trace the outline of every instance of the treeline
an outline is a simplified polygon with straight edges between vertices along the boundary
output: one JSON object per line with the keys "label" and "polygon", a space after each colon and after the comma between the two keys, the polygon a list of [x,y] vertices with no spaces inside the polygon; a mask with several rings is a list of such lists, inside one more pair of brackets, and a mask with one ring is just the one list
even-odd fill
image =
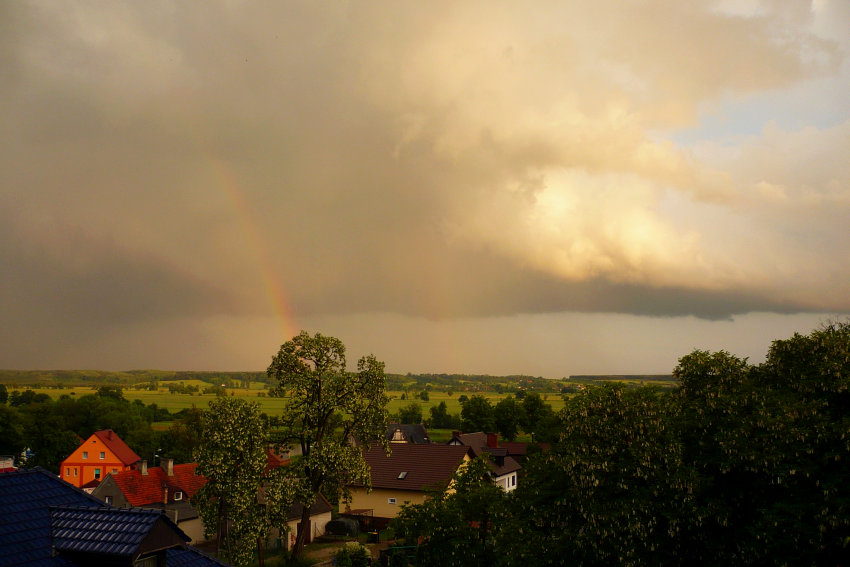
{"label": "treeline", "polygon": [[850,565],[850,387],[850,325],[834,324],[806,335],[773,342],[764,364],[754,365],[729,353],[696,351],[680,359],[674,373],[679,387],[670,391],[651,386],[632,388],[613,383],[591,386],[569,399],[558,417],[560,432],[550,450],[530,457],[515,491],[507,494],[493,489],[487,468],[472,466],[468,477],[456,479],[454,494],[436,496],[422,505],[406,507],[395,526],[417,549],[417,565],[710,565]]}
{"label": "treeline", "polygon": [[[95,431],[103,429],[112,429],[143,459],[152,461],[157,457],[169,456],[180,462],[191,462],[191,452],[197,442],[200,410],[188,409],[173,414],[155,404],[144,405],[140,400],[127,401],[120,386],[104,385],[92,394],[77,396],[64,395],[54,401],[49,395],[31,390],[8,392],[4,384],[0,384],[0,454],[15,456],[17,465],[23,467],[40,466],[52,472],[58,472],[61,462]],[[173,427],[165,431],[155,431],[150,425],[157,421],[174,421]]]}
{"label": "treeline", "polygon": [[565,379],[550,379],[539,377],[520,375],[495,376],[489,375],[443,374],[418,374],[408,373],[403,375],[399,374],[387,374],[387,390],[415,390],[465,392],[493,392],[502,394],[523,391],[534,391],[544,393],[559,393],[571,384]]}
{"label": "treeline", "polygon": [[265,372],[236,372],[190,371],[135,370],[118,372],[90,370],[0,370],[0,384],[5,384],[9,386],[56,387],[87,386],[94,384],[110,384],[130,386],[143,383],[174,382],[198,380],[215,385],[224,384],[228,387],[243,386],[252,382],[268,383],[269,380]]}

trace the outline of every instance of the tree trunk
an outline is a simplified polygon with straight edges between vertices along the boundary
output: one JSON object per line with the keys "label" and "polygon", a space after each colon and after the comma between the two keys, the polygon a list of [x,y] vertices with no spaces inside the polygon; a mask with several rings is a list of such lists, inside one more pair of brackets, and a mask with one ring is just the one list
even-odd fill
{"label": "tree trunk", "polygon": [[306,538],[310,529],[310,507],[305,506],[302,512],[302,515],[298,525],[297,532],[296,541],[292,551],[292,557],[300,557],[304,547]]}

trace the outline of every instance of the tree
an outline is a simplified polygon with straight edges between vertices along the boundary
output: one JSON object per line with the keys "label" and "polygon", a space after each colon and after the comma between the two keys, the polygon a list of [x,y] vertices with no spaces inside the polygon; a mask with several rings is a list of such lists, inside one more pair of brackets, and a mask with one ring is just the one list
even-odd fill
{"label": "tree", "polygon": [[416,402],[411,402],[399,410],[399,421],[403,424],[419,424],[422,420],[422,408],[420,404]]}
{"label": "tree", "polygon": [[518,430],[523,418],[524,411],[522,406],[517,402],[513,396],[509,395],[494,406],[494,411],[496,428],[500,435],[509,441],[514,441],[518,434]]}
{"label": "tree", "polygon": [[492,432],[495,430],[495,423],[493,407],[489,401],[482,395],[473,395],[467,402],[463,404],[461,413],[462,423],[462,427],[465,432],[473,432],[477,431]]}
{"label": "tree", "polygon": [[[258,500],[267,462],[265,422],[260,418],[259,404],[232,397],[217,397],[201,415],[201,440],[193,454],[197,464],[196,473],[207,478],[207,482],[196,494],[193,501],[199,510],[207,536],[217,536],[219,552],[223,551],[229,561],[236,565],[246,565],[253,557],[253,550],[258,541],[266,535],[270,526],[269,508]],[[275,502],[269,505],[273,508],[283,504]]]}
{"label": "tree", "polygon": [[347,485],[358,482],[370,487],[370,473],[360,449],[350,442],[368,443],[379,440],[386,445],[384,435],[388,422],[384,364],[371,355],[360,358],[356,372],[346,371],[345,346],[339,339],[319,334],[312,336],[303,331],[298,335],[282,345],[269,366],[266,374],[277,384],[272,393],[286,398],[282,419],[285,440],[299,443],[302,457],[293,461],[289,470],[301,483],[300,491],[306,498],[293,549],[293,556],[300,556],[310,524],[309,509],[320,491],[331,499],[350,498]]}
{"label": "tree", "polygon": [[0,404],[6,404],[8,399],[8,392],[5,384],[0,384]]}
{"label": "tree", "polygon": [[519,565],[534,560],[534,565],[613,565],[684,564],[683,549],[677,542],[680,533],[678,519],[687,516],[688,490],[680,478],[681,453],[669,424],[671,413],[669,395],[652,388],[627,389],[621,384],[592,387],[569,400],[562,412],[563,431],[559,441],[550,450],[528,458],[523,479],[512,494],[510,517],[502,534],[523,533],[523,538],[504,537],[500,544],[509,564]]}
{"label": "tree", "polygon": [[493,483],[489,461],[486,457],[479,457],[468,462],[466,466],[453,475],[451,484],[452,492],[437,491],[429,495],[422,505],[403,505],[400,514],[391,522],[397,532],[402,534],[408,543],[423,540],[417,551],[417,565],[441,565],[447,567],[483,566],[494,564],[493,530],[502,514],[506,498],[505,493]]}
{"label": "tree", "polygon": [[441,401],[438,405],[429,407],[430,417],[429,427],[437,429],[445,429],[460,428],[460,417],[456,414],[452,415],[448,413],[446,401]]}
{"label": "tree", "polygon": [[531,435],[533,442],[543,422],[553,414],[551,406],[543,401],[539,393],[535,392],[528,392],[522,400],[522,405],[524,413],[524,419],[522,423],[523,430]]}

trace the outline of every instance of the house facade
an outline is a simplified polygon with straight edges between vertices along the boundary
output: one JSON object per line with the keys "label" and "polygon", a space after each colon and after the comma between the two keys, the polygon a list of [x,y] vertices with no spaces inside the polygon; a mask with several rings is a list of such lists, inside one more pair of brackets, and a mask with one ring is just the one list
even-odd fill
{"label": "house facade", "polygon": [[76,487],[83,487],[90,492],[107,474],[134,469],[141,459],[112,429],[106,429],[94,433],[87,439],[70,455],[62,463],[59,475],[62,479]]}
{"label": "house facade", "polygon": [[370,468],[372,491],[368,493],[364,486],[351,486],[352,501],[342,507],[348,515],[366,516],[385,521],[397,516],[402,504],[422,504],[430,490],[447,489],[453,474],[471,459],[469,447],[430,443],[426,444],[400,443],[391,445],[391,452],[388,456],[382,445],[373,445],[363,455]]}

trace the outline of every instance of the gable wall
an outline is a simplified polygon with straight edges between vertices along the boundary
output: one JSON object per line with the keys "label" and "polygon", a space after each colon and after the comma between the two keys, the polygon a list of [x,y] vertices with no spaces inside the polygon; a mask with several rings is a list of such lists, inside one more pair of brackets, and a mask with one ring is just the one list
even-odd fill
{"label": "gable wall", "polygon": [[[62,463],[60,473],[61,478],[73,485],[79,487],[95,479],[96,471],[100,469],[100,479],[103,480],[108,473],[115,471],[129,470],[132,466],[125,466],[103,442],[97,436],[92,435],[66,459]],[[100,459],[100,452],[104,452],[104,459]]]}

